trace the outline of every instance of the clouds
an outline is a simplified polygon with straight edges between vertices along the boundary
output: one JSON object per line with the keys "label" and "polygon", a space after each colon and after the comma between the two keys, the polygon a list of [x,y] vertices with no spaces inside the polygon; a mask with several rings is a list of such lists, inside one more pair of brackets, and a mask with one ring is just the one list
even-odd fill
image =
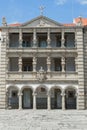
{"label": "clouds", "polygon": [[[63,5],[67,2],[69,2],[69,0],[55,0],[56,5],[59,5],[57,6],[62,5]],[[71,4],[72,2],[76,3],[77,2],[82,5],[87,5],[87,0],[72,0]]]}
{"label": "clouds", "polygon": [[56,4],[59,5],[64,5],[65,4],[67,0],[55,0]]}
{"label": "clouds", "polygon": [[87,0],[78,0],[78,2],[82,5],[87,5]]}

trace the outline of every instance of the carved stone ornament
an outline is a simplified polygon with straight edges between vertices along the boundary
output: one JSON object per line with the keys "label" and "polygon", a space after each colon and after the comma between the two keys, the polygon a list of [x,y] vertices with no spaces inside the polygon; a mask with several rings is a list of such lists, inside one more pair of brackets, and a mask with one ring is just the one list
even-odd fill
{"label": "carved stone ornament", "polygon": [[45,22],[42,20],[40,20],[40,26],[45,26]]}
{"label": "carved stone ornament", "polygon": [[41,19],[38,25],[36,26],[39,27],[50,27],[50,26],[47,22],[42,19]]}
{"label": "carved stone ornament", "polygon": [[38,73],[37,71],[37,77],[39,81],[40,82],[44,82],[46,79],[46,73],[43,68],[42,66],[39,71]]}

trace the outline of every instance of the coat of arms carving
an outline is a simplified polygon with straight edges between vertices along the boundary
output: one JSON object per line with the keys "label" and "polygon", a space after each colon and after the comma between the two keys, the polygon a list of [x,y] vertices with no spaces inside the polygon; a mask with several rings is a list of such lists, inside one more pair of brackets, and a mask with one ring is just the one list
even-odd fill
{"label": "coat of arms carving", "polygon": [[42,66],[39,71],[38,73],[37,71],[37,77],[40,82],[44,82],[46,79],[46,73],[43,68]]}

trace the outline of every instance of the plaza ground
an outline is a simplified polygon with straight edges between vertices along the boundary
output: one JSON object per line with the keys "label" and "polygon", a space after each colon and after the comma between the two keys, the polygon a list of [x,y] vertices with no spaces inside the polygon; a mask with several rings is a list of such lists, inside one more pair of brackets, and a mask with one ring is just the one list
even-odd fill
{"label": "plaza ground", "polygon": [[80,111],[79,109],[79,111],[75,110],[64,110],[66,111],[58,110],[49,110],[51,111],[45,110],[0,110],[0,130],[87,130],[87,110]]}

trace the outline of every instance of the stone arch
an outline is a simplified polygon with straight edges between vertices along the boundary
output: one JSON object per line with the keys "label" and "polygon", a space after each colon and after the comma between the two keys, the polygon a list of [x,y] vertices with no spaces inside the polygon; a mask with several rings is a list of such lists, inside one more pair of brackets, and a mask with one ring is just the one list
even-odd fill
{"label": "stone arch", "polygon": [[37,90],[37,89],[42,88],[44,88],[48,94],[48,87],[45,85],[40,85],[36,87],[35,92],[36,94]]}
{"label": "stone arch", "polygon": [[50,93],[52,89],[60,89],[62,94],[63,89],[62,88],[62,87],[55,85],[53,87],[52,85],[49,91]]}
{"label": "stone arch", "polygon": [[77,93],[77,89],[76,86],[70,85],[68,86],[66,86],[64,90],[64,92],[68,89],[74,89]]}
{"label": "stone arch", "polygon": [[47,109],[47,100],[48,88],[44,85],[38,85],[40,86],[36,87],[35,91],[36,95],[36,108],[39,109]]}
{"label": "stone arch", "polygon": [[51,104],[51,109],[62,109],[62,96],[61,95],[63,90],[62,89],[60,86],[53,86],[50,88],[50,92]]}
{"label": "stone arch", "polygon": [[7,87],[7,107],[11,109],[18,109],[19,105],[19,99],[18,95],[19,91],[20,91],[18,87],[14,85],[11,85]]}
{"label": "stone arch", "polygon": [[21,88],[22,98],[22,108],[27,109],[32,109],[33,107],[33,87],[29,86],[24,86]]}
{"label": "stone arch", "polygon": [[14,88],[12,89],[17,89],[19,92],[20,90],[17,86],[13,85],[11,85],[7,87],[7,93],[8,91],[8,90]]}
{"label": "stone arch", "polygon": [[77,102],[76,103],[77,100],[77,95],[76,97],[77,92],[77,88],[74,86],[67,86],[65,89],[65,108],[68,109],[76,109],[77,104],[76,106]]}
{"label": "stone arch", "polygon": [[31,86],[26,85],[22,87],[20,91],[22,93],[23,90],[29,88],[27,89],[32,89],[30,90],[34,91],[33,87]]}

